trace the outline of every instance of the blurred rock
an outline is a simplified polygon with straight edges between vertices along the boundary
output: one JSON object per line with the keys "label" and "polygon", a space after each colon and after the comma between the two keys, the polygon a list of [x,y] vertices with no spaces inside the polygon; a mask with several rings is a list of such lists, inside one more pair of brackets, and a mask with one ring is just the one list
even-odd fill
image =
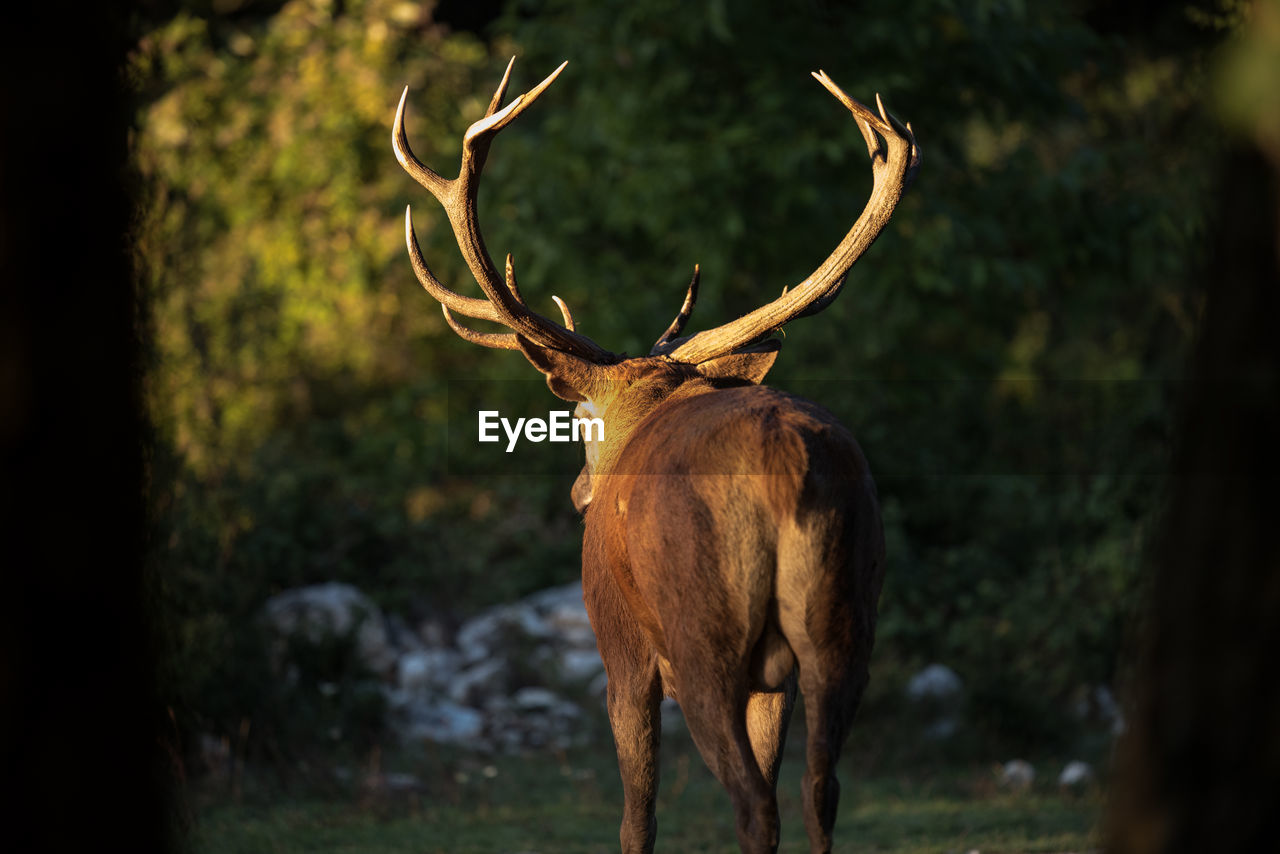
{"label": "blurred rock", "polygon": [[523,750],[548,748],[561,749],[582,743],[584,734],[579,725],[581,710],[574,704],[545,689],[526,687],[517,692],[505,710],[495,709],[490,717],[490,732],[497,744],[503,749],[512,752]]}
{"label": "blurred rock", "polygon": [[1016,792],[1026,791],[1033,784],[1035,777],[1035,769],[1030,763],[1020,759],[1014,759],[1005,763],[1002,768],[999,781],[1001,786]]}
{"label": "blurred rock", "polygon": [[678,729],[685,726],[685,721],[682,710],[679,705],[674,699],[668,698],[664,698],[661,702],[660,708],[663,730]]}
{"label": "blurred rock", "polygon": [[1124,733],[1126,728],[1126,723],[1123,711],[1108,687],[1104,685],[1097,685],[1094,691],[1094,701],[1100,716],[1108,725],[1111,733],[1118,736]]}
{"label": "blurred rock", "polygon": [[418,705],[410,708],[405,734],[410,738],[449,744],[471,745],[483,734],[485,727],[485,717],[479,710],[445,701],[429,705]]}
{"label": "blurred rock", "polygon": [[403,617],[397,614],[388,614],[385,623],[390,643],[401,655],[420,648],[424,645],[418,634]]}
{"label": "blurred rock", "polygon": [[265,619],[278,640],[272,656],[280,665],[286,638],[299,636],[318,644],[328,637],[354,636],[356,652],[363,665],[380,676],[385,676],[396,660],[396,651],[392,643],[383,614],[369,598],[351,585],[334,582],[289,590],[270,598],[264,606]]}
{"label": "blurred rock", "polygon": [[419,649],[402,654],[397,663],[397,687],[410,695],[425,695],[432,692],[441,692],[456,679],[462,657],[455,650],[445,649]]}
{"label": "blurred rock", "polygon": [[539,615],[535,609],[523,602],[491,609],[463,624],[457,635],[456,642],[465,662],[472,663],[488,659],[497,653],[513,647],[525,646],[531,641],[543,640],[552,634],[553,630]]}
{"label": "blurred rock", "polygon": [[443,647],[448,643],[449,633],[443,623],[437,619],[426,619],[416,625],[416,633],[419,639],[425,646],[433,648]]}
{"label": "blurred rock", "polygon": [[561,653],[558,660],[560,675],[564,680],[572,682],[585,682],[603,671],[604,665],[594,645],[594,635],[591,649],[568,649]]}
{"label": "blurred rock", "polygon": [[512,706],[525,711],[551,709],[562,701],[555,693],[547,689],[538,687],[526,687],[517,691],[512,698]]}
{"label": "blurred rock", "polygon": [[1059,776],[1058,781],[1059,786],[1065,788],[1077,788],[1082,787],[1092,782],[1094,775],[1092,767],[1087,763],[1078,760],[1069,762],[1063,769]]}
{"label": "blurred rock", "polygon": [[907,698],[917,702],[926,701],[949,701],[958,699],[963,689],[962,679],[946,665],[935,663],[929,665],[912,677],[907,684],[906,691]]}
{"label": "blurred rock", "polygon": [[963,682],[955,672],[945,665],[932,663],[910,678],[905,689],[906,696],[916,707],[915,713],[924,725],[923,734],[925,738],[938,741],[948,739],[959,730],[959,721],[963,703]]}
{"label": "blurred rock", "polygon": [[483,708],[485,698],[492,695],[505,692],[508,673],[508,666],[506,660],[499,658],[492,658],[480,662],[457,674],[447,689],[448,696],[454,702]]}
{"label": "blurred rock", "polygon": [[583,600],[582,587],[580,582],[543,591],[526,600],[542,611],[548,624],[553,628],[561,641],[573,646],[595,648],[595,638]]}
{"label": "blurred rock", "polygon": [[1125,731],[1126,726],[1123,712],[1113,693],[1106,685],[1099,684],[1091,686],[1082,686],[1077,690],[1071,709],[1074,716],[1079,720],[1105,726],[1112,735],[1119,736]]}
{"label": "blurred rock", "polygon": [[[595,692],[603,696],[605,677],[579,583],[560,586],[485,611],[462,623],[451,642],[442,623],[411,625],[399,615],[384,616],[365,595],[352,586],[334,583],[288,591],[270,600],[264,609],[274,633],[282,640],[275,652],[285,654],[283,639],[300,633],[315,640],[334,635],[352,634],[361,660],[380,676],[390,729],[404,740],[442,742],[480,751],[518,751],[568,747],[585,739],[582,708],[569,696],[596,705]],[[386,788],[395,788],[395,781],[382,780]]]}

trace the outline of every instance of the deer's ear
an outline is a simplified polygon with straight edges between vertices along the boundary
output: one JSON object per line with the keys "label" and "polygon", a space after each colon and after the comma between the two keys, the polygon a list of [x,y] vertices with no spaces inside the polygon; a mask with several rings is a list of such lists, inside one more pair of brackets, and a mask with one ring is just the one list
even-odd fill
{"label": "deer's ear", "polygon": [[696,368],[699,374],[710,379],[736,380],[752,384],[759,384],[774,364],[781,346],[780,339],[770,339],[755,345],[699,363]]}
{"label": "deer's ear", "polygon": [[546,375],[546,382],[553,394],[566,401],[581,402],[588,400],[596,379],[597,365],[568,353],[535,344],[521,335],[517,335],[516,339],[520,350],[534,367]]}
{"label": "deer's ear", "polygon": [[584,513],[592,498],[592,490],[589,466],[584,466],[571,488],[571,500],[575,508],[580,514]]}

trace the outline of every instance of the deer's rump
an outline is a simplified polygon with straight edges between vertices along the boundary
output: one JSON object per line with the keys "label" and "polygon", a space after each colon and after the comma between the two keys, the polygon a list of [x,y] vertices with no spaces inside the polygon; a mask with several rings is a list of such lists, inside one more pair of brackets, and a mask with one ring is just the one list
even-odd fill
{"label": "deer's rump", "polygon": [[822,407],[775,390],[756,386],[722,390],[665,404],[649,416],[619,458],[616,475],[602,479],[587,518],[587,543],[599,542],[612,581],[663,661],[664,681],[669,693],[677,693],[680,659],[699,656],[704,649],[732,650],[719,658],[725,676],[753,690],[776,690],[804,657],[821,654],[820,646],[833,636],[864,635],[869,645],[875,617],[856,603],[876,600],[859,594],[880,586],[883,545],[874,487],[866,462],[853,437]]}

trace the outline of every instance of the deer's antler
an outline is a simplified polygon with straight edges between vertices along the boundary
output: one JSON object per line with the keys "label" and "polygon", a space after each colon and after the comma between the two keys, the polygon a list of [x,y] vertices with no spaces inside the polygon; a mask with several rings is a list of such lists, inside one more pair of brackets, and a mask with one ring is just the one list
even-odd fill
{"label": "deer's antler", "polygon": [[[486,249],[479,224],[477,202],[479,177],[494,137],[524,111],[549,87],[568,63],[563,63],[538,85],[498,110],[508,85],[514,60],[513,56],[483,118],[471,125],[464,135],[461,166],[457,179],[446,179],[418,160],[411,151],[404,125],[408,86],[401,97],[393,126],[392,142],[396,157],[405,170],[438,200],[446,212],[464,259],[487,299],[463,296],[443,286],[428,268],[415,236],[410,209],[406,208],[406,241],[413,269],[423,287],[441,304],[447,323],[463,338],[483,346],[516,350],[518,334],[541,346],[569,352],[596,363],[613,363],[618,357],[575,331],[572,317],[562,300],[555,298],[565,320],[564,327],[528,308],[517,287],[510,254],[507,258],[505,276],[500,276]],[[506,333],[483,333],[467,328],[457,321],[453,314],[498,323],[513,331]]]}
{"label": "deer's antler", "polygon": [[[733,321],[682,340],[669,330],[654,347],[653,354],[695,364],[730,352],[766,338],[791,320],[819,312],[832,302],[838,294],[848,271],[882,231],[903,193],[913,180],[920,164],[921,156],[909,123],[904,125],[886,111],[878,94],[876,100],[879,115],[846,94],[821,70],[812,75],[852,112],[865,141],[872,163],[874,186],[869,200],[862,213],[834,251],[813,274],[771,302]],[[686,306],[691,306],[692,298],[686,298]],[[683,309],[680,317],[688,317]]]}
{"label": "deer's antler", "polygon": [[[554,297],[564,320],[563,326],[531,310],[518,289],[510,255],[506,259],[505,275],[500,276],[485,247],[478,220],[477,199],[479,177],[494,137],[538,98],[565,68],[566,62],[535,87],[498,109],[508,87],[513,57],[485,113],[464,135],[461,169],[456,179],[445,179],[413,156],[404,128],[407,86],[397,109],[392,139],[398,161],[444,207],[466,263],[487,298],[466,297],[443,286],[427,267],[414,233],[410,211],[406,209],[406,240],[413,269],[424,288],[438,301],[451,328],[466,340],[489,347],[516,349],[519,335],[540,346],[568,352],[599,365],[617,362],[620,358],[576,331],[570,310],[559,297]],[[874,185],[863,212],[830,256],[810,276],[769,303],[719,327],[684,338],[678,337],[688,320],[697,297],[699,274],[697,266],[680,312],[652,348],[651,354],[694,365],[762,341],[792,320],[821,312],[838,296],[850,268],[880,234],[920,166],[921,154],[909,124],[904,125],[887,112],[878,94],[876,113],[847,95],[821,70],[812,75],[854,115],[871,159]],[[477,332],[461,324],[454,314],[499,323],[512,331],[504,333]]]}

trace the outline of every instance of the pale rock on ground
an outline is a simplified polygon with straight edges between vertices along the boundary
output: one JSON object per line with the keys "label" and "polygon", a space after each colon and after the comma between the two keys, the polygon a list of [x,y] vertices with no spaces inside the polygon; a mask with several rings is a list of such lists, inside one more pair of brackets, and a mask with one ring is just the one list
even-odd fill
{"label": "pale rock on ground", "polygon": [[909,680],[906,689],[906,696],[913,701],[938,700],[948,701],[957,698],[963,690],[962,679],[950,668],[940,663],[932,663],[917,673]]}
{"label": "pale rock on ground", "polygon": [[396,660],[397,651],[392,644],[386,621],[381,611],[368,597],[351,585],[333,582],[285,591],[269,599],[264,607],[264,617],[275,639],[272,658],[278,662],[283,653],[283,640],[292,635],[301,635],[316,643],[327,635],[345,635],[355,631],[356,650],[364,666],[383,677]]}
{"label": "pale rock on ground", "polygon": [[926,738],[937,741],[945,740],[957,732],[963,703],[963,681],[951,668],[939,663],[933,663],[918,672],[909,680],[905,689],[905,695],[926,721],[923,734]]}
{"label": "pale rock on ground", "polygon": [[1090,686],[1081,686],[1071,707],[1071,711],[1076,719],[1082,721],[1094,721],[1106,726],[1112,735],[1117,737],[1123,734],[1126,728],[1125,716],[1119,703],[1112,692],[1106,685],[1098,684]]}
{"label": "pale rock on ground", "polygon": [[360,662],[381,680],[391,730],[404,741],[445,743],[482,751],[567,747],[583,740],[583,711],[570,697],[594,704],[603,693],[603,669],[578,582],[541,591],[520,601],[491,608],[464,622],[450,644],[437,624],[414,627],[398,615],[384,615],[369,598],[351,585],[332,583],[290,590],[269,599],[263,613],[273,637],[272,656],[281,672],[296,679],[296,669],[283,660],[287,637],[299,635],[315,643],[328,635],[353,635]]}
{"label": "pale rock on ground", "polygon": [[1068,763],[1063,769],[1058,778],[1058,785],[1063,788],[1076,788],[1085,786],[1093,780],[1094,774],[1092,767],[1086,762],[1076,760]]}
{"label": "pale rock on ground", "polygon": [[1035,778],[1035,769],[1029,762],[1019,759],[1014,759],[1005,763],[1001,770],[999,781],[1001,786],[1017,792],[1025,791],[1031,787]]}

